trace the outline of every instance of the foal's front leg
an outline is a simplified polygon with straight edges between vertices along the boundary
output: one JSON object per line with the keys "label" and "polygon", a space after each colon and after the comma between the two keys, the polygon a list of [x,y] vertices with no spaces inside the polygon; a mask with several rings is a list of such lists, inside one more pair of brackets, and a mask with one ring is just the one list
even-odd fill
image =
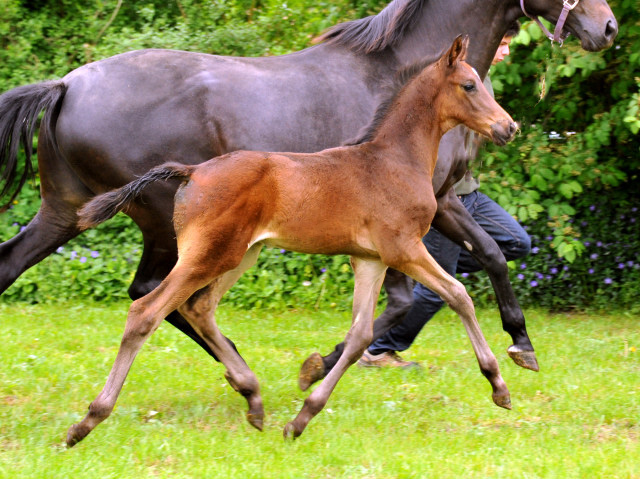
{"label": "foal's front leg", "polygon": [[416,246],[405,250],[406,259],[393,264],[394,268],[398,269],[435,292],[460,316],[477,358],[481,371],[491,384],[493,390],[492,397],[495,404],[511,410],[510,394],[500,373],[497,360],[489,347],[477,321],[473,303],[462,284],[440,267],[421,242],[416,242]]}
{"label": "foal's front leg", "polygon": [[323,409],[337,383],[347,369],[362,356],[364,351],[371,341],[373,317],[378,297],[386,269],[385,265],[378,260],[368,260],[352,257],[351,260],[355,275],[352,324],[344,341],[345,345],[343,353],[335,366],[314,391],[307,397],[301,410],[295,419],[287,424],[284,429],[284,438],[294,438],[299,436],[313,417]]}

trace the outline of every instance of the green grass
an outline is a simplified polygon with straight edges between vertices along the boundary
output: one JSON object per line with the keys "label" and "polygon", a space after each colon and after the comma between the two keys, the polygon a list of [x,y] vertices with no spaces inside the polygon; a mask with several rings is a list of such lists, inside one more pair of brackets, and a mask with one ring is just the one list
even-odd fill
{"label": "green grass", "polygon": [[235,311],[222,307],[218,314],[222,331],[233,339],[260,380],[267,415],[264,433],[249,427],[244,418],[246,403],[224,380],[222,367],[166,323],[143,348],[135,362],[113,414],[72,450],[62,447],[67,428],[82,417],[104,383],[118,347],[128,305],[72,304],[53,306],[0,306],[0,325],[4,341],[0,350],[0,469],[1,478],[393,478],[640,478],[640,317],[620,315],[554,315],[527,310],[528,329],[536,348],[542,371],[536,373],[518,368],[506,356],[505,349],[510,343],[494,310],[480,310],[478,316],[511,392],[514,409],[509,412],[492,405],[489,385],[480,373],[463,327],[450,310],[440,312],[405,356],[426,366],[422,371],[364,370],[354,367],[345,374],[326,407],[294,443],[282,440],[282,427],[297,414],[306,395],[297,389],[297,371],[304,358],[315,349],[325,353],[346,334],[350,315],[332,311],[271,313]]}

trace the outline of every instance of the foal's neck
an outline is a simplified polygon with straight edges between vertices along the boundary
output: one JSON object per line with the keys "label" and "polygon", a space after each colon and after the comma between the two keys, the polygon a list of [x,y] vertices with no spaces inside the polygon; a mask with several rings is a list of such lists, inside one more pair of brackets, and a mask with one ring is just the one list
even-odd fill
{"label": "foal's neck", "polygon": [[388,151],[384,156],[387,161],[395,161],[411,165],[425,170],[431,178],[436,164],[439,142],[445,131],[443,120],[438,103],[440,87],[434,80],[435,75],[427,75],[421,74],[405,87],[390,107],[388,112],[377,131],[372,141],[377,148]]}

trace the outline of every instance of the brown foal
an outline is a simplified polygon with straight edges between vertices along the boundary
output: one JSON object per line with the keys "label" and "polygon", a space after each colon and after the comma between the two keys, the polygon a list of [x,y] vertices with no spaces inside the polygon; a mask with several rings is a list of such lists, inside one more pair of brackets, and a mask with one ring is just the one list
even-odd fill
{"label": "brown foal", "polygon": [[237,151],[195,166],[172,163],[155,168],[131,184],[91,200],[80,213],[80,227],[87,228],[132,205],[146,185],[160,179],[179,178],[188,179],[176,193],[174,219],[180,260],[158,288],[131,304],[122,342],[104,389],[91,404],[87,416],[68,430],[67,443],[74,446],[111,413],[138,350],[171,311],[179,310],[225,365],[227,380],[248,400],[248,422],[262,430],[264,412],[256,376],[220,332],[213,316],[221,297],[256,260],[263,244],[305,253],[350,254],[355,276],[352,323],[345,340],[345,350],[337,364],[305,401],[300,413],[284,429],[285,437],[299,437],[311,419],[321,411],[341,376],[361,355],[371,340],[374,309],[387,266],[396,268],[438,293],[461,317],[481,368],[493,388],[493,402],[510,409],[510,396],[493,355],[476,320],[473,304],[463,285],[445,272],[431,257],[422,242],[437,208],[431,183],[440,139],[447,130],[461,123],[501,144],[510,140],[517,129],[512,119],[492,98],[473,69],[464,60],[469,39],[458,37],[446,53],[432,64],[405,75],[403,87],[379,110],[364,143],[305,154]]}

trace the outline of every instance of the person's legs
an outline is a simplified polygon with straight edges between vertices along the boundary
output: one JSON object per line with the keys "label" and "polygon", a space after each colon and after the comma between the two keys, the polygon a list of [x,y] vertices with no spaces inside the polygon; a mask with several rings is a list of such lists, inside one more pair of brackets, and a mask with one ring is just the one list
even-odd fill
{"label": "person's legs", "polygon": [[[369,346],[368,351],[371,355],[378,355],[388,351],[403,351],[409,347],[422,328],[442,306],[443,302],[438,295],[419,283],[413,289],[413,303],[402,323],[391,329],[383,336]],[[422,240],[433,257],[445,270],[451,274],[455,272],[457,262],[460,251],[460,247],[432,228]]]}
{"label": "person's legs", "polygon": [[[506,211],[499,205],[485,194],[478,192],[463,196],[463,202],[476,221],[496,242],[508,261],[524,257],[531,251],[531,241],[529,236],[519,223]],[[480,271],[481,267],[466,250],[462,250],[458,260],[456,272],[459,273]]]}

